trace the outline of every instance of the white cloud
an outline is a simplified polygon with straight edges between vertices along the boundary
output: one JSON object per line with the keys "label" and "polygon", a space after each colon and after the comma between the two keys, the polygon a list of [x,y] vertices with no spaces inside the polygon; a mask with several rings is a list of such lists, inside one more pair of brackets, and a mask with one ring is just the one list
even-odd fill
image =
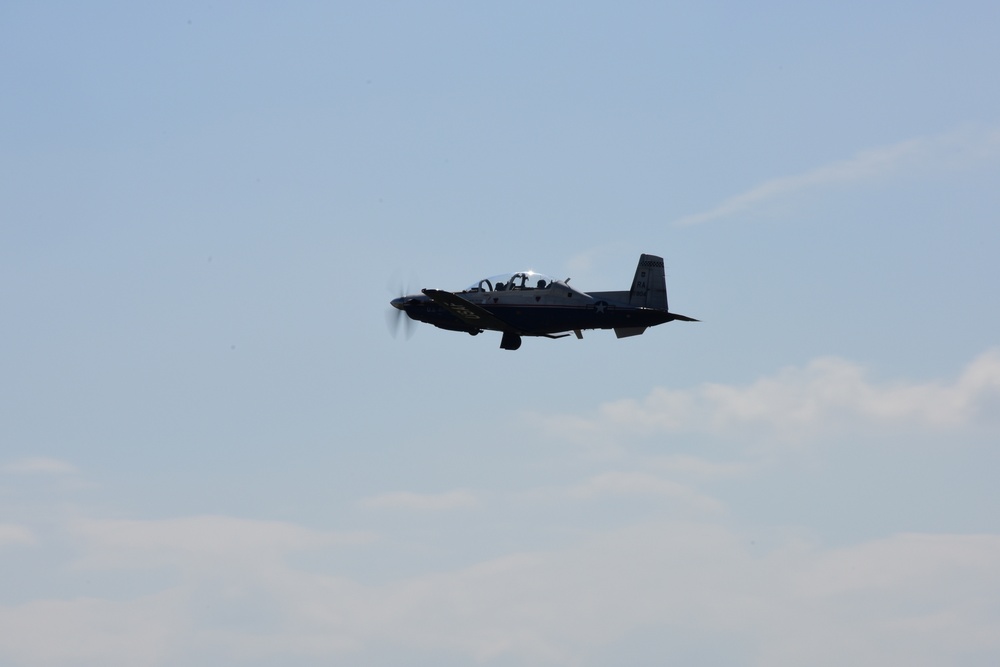
{"label": "white cloud", "polygon": [[[753,535],[730,525],[737,513],[697,487],[755,473],[757,465],[678,454],[658,457],[624,456],[617,469],[584,476],[578,483],[509,497],[529,501],[524,535],[546,534],[545,548],[529,540],[502,546],[471,563],[411,565],[380,578],[377,568],[347,569],[345,561],[402,559],[397,538],[374,540],[370,533],[317,530],[292,523],[207,515],[155,520],[75,518],[55,540],[70,553],[58,576],[142,583],[114,587],[117,597],[51,597],[0,606],[0,663],[22,665],[284,664],[309,660],[333,662],[468,662],[569,665],[599,664],[644,633],[657,636],[667,654],[683,642],[687,664],[710,661],[756,665],[930,665],[993,660],[1000,655],[1000,535],[905,534],[829,549],[803,539],[793,528],[763,526]],[[794,440],[830,428],[867,428],[871,425],[946,430],[987,423],[1000,397],[1000,349],[977,357],[951,381],[873,382],[861,366],[839,359],[819,359],[801,368],[787,368],[744,386],[705,385],[688,390],[657,389],[642,400],[617,401],[601,408],[596,419],[570,417],[582,436],[706,430],[727,435],[755,429]],[[362,508],[440,511],[478,506],[479,491],[460,489],[438,494],[394,493],[370,496],[359,503]],[[467,523],[443,515],[442,528],[405,534],[407,555],[416,539],[447,545],[466,538]],[[601,519],[584,524],[615,527],[581,533],[556,518],[568,508],[576,516],[599,511]],[[27,524],[0,524],[0,544],[31,544],[35,534]],[[621,497],[654,509],[641,515],[614,513]],[[47,524],[45,536],[60,529]]]}
{"label": "white cloud", "polygon": [[[721,527],[678,523],[653,523],[598,535],[563,550],[514,554],[454,572],[424,576],[380,590],[374,599],[360,600],[359,615],[365,627],[389,629],[374,633],[373,639],[468,654],[479,661],[501,657],[539,664],[579,664],[598,648],[616,643],[640,627],[690,635],[729,653],[730,661],[764,665],[843,664],[876,665],[904,657],[908,664],[940,664],[943,657],[1000,649],[1000,614],[991,602],[1000,591],[1000,537],[986,535],[981,539],[944,535],[895,537],[828,553],[793,543],[770,553],[755,555],[744,538]],[[866,564],[868,579],[850,579],[859,563]],[[898,576],[897,561],[908,558],[907,576]],[[830,574],[847,576],[847,581],[830,583]],[[921,630],[930,624],[941,632],[931,636]],[[882,557],[868,561],[873,551]]]}
{"label": "white cloud", "polygon": [[[566,267],[570,277],[577,279],[586,278],[596,266],[607,264],[610,258],[620,256],[625,247],[621,241],[612,241],[579,252],[567,260]],[[567,276],[552,276],[558,279],[563,279]]]}
{"label": "white cloud", "polygon": [[660,497],[675,501],[699,510],[711,512],[721,512],[725,507],[720,501],[700,493],[690,486],[644,472],[609,471],[594,476],[565,490],[565,496],[576,499],[594,499],[607,496],[645,496]]}
{"label": "white cloud", "polygon": [[232,567],[277,560],[289,552],[328,547],[355,545],[371,541],[371,535],[366,533],[338,533],[319,531],[283,522],[242,519],[224,516],[197,516],[173,519],[153,520],[87,519],[76,521],[70,529],[83,545],[86,556],[76,564],[82,568],[160,567],[166,565],[196,568],[231,558]]}
{"label": "white cloud", "polygon": [[718,462],[692,456],[682,455],[671,455],[673,456],[654,457],[646,461],[646,465],[673,474],[700,480],[729,479],[744,477],[752,473],[756,467],[748,463],[730,462]]}
{"label": "white cloud", "polygon": [[[954,664],[966,657],[1000,656],[1000,535],[904,534],[828,551],[788,536],[769,549],[758,549],[746,535],[721,525],[655,521],[587,535],[562,548],[508,553],[468,566],[373,583],[295,568],[284,556],[311,545],[343,542],[339,537],[293,525],[215,517],[196,517],[150,522],[91,521],[69,534],[84,550],[109,550],[117,555],[90,565],[128,567],[123,555],[148,565],[164,550],[201,563],[158,592],[125,600],[82,598],[37,600],[0,607],[0,658],[16,664],[230,664],[296,661],[297,655],[331,661],[365,662],[372,653],[392,646],[398,658],[430,664],[445,656],[462,661],[500,660],[522,664],[581,665],[644,630],[686,642],[689,648],[745,665]],[[615,489],[635,476],[601,477],[594,486]],[[259,549],[271,552],[271,558],[253,559]]]}
{"label": "white cloud", "polygon": [[6,544],[21,545],[32,545],[37,543],[37,539],[32,531],[26,527],[21,525],[9,523],[0,523],[0,547]]}
{"label": "white cloud", "polygon": [[1000,127],[968,128],[936,136],[915,138],[892,145],[862,151],[852,158],[825,165],[801,174],[773,179],[726,200],[709,210],[683,217],[675,221],[676,225],[694,225],[746,212],[768,202],[794,195],[807,190],[848,183],[869,181],[908,169],[920,168],[953,169],[997,156],[1000,152]]}
{"label": "white cloud", "polygon": [[[81,555],[67,569],[79,576],[123,577],[124,581],[136,581],[136,570],[164,570],[172,572],[166,587],[155,593],[126,599],[93,597],[35,600],[19,605],[0,607],[0,664],[6,655],[25,665],[129,664],[148,665],[231,663],[232,659],[252,661],[271,655],[337,655],[355,644],[360,633],[348,632],[352,592],[361,587],[345,579],[297,569],[288,563],[292,556],[308,550],[329,559],[345,549],[373,543],[372,534],[320,531],[285,522],[249,520],[215,515],[155,520],[81,519],[66,526],[68,539]],[[140,589],[165,582],[161,572],[145,579]],[[344,607],[321,604],[317,597],[333,600]]]}
{"label": "white cloud", "polygon": [[48,474],[55,475],[76,473],[77,469],[67,461],[59,459],[42,457],[34,457],[30,458],[25,458],[0,466],[0,472],[12,474]]}
{"label": "white cloud", "polygon": [[902,534],[849,548],[837,549],[818,557],[795,576],[794,585],[800,594],[807,596],[830,596],[851,594],[857,592],[913,588],[920,588],[922,579],[929,576],[933,578],[948,577],[952,572],[977,571],[988,575],[983,583],[988,586],[1000,586],[1000,536],[984,534],[970,535]]}
{"label": "white cloud", "polygon": [[894,383],[872,383],[862,366],[838,358],[820,358],[801,368],[787,368],[744,387],[711,383],[689,390],[654,388],[644,399],[623,399],[601,405],[596,417],[543,416],[543,422],[552,433],[585,442],[594,439],[605,442],[614,435],[647,435],[677,432],[705,432],[713,434],[758,433],[792,442],[840,429],[885,426],[955,429],[994,419],[995,404],[1000,395],[1000,350],[991,350],[972,361],[954,382]]}
{"label": "white cloud", "polygon": [[152,667],[168,664],[172,644],[181,640],[191,641],[191,630],[184,621],[185,607],[183,597],[174,590],[123,602],[94,598],[54,599],[38,600],[15,606],[0,606],[0,659],[7,665],[102,665],[130,667]]}
{"label": "white cloud", "polygon": [[460,489],[448,492],[435,494],[421,494],[410,492],[394,492],[368,497],[361,500],[359,504],[363,507],[373,509],[386,509],[424,511],[437,511],[470,508],[478,504],[477,496],[468,490]]}

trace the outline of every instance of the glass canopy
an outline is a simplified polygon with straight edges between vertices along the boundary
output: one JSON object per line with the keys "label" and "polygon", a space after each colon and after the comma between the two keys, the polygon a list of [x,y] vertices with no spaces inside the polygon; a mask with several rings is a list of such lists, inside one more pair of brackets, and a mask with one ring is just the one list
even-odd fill
{"label": "glass canopy", "polygon": [[554,281],[550,276],[532,271],[523,271],[519,272],[500,274],[483,279],[471,285],[464,292],[486,292],[512,290],[522,290],[545,289],[551,286]]}

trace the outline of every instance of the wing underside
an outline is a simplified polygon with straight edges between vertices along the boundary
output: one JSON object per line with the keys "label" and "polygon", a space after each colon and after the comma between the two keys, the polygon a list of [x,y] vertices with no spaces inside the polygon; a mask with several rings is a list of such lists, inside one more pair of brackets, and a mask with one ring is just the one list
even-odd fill
{"label": "wing underside", "polygon": [[479,329],[489,329],[517,333],[521,333],[518,329],[485,309],[453,293],[444,290],[430,289],[422,289],[423,293],[437,304],[448,310],[453,315],[472,328]]}

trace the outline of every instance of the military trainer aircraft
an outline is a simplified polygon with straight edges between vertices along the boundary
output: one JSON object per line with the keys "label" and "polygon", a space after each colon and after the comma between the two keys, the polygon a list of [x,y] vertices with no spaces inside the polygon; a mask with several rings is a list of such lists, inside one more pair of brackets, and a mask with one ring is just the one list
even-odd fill
{"label": "military trainer aircraft", "polygon": [[583,329],[614,329],[618,338],[640,335],[649,327],[675,320],[698,322],[691,317],[669,312],[663,258],[653,255],[641,254],[630,290],[583,293],[569,285],[569,278],[563,281],[532,271],[524,271],[485,278],[459,292],[423,288],[422,293],[402,296],[390,302],[401,317],[405,313],[410,319],[428,323],[443,329],[461,331],[476,335],[485,330],[502,331],[501,349],[518,350],[523,336],[559,338],[574,334],[581,339]]}

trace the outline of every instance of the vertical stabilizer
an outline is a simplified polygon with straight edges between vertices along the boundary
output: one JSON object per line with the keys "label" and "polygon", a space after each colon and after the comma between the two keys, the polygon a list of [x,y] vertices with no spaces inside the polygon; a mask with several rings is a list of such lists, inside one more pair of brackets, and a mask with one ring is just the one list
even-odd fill
{"label": "vertical stabilizer", "polygon": [[663,258],[647,254],[641,254],[629,295],[629,303],[634,306],[639,306],[664,310],[668,309]]}

